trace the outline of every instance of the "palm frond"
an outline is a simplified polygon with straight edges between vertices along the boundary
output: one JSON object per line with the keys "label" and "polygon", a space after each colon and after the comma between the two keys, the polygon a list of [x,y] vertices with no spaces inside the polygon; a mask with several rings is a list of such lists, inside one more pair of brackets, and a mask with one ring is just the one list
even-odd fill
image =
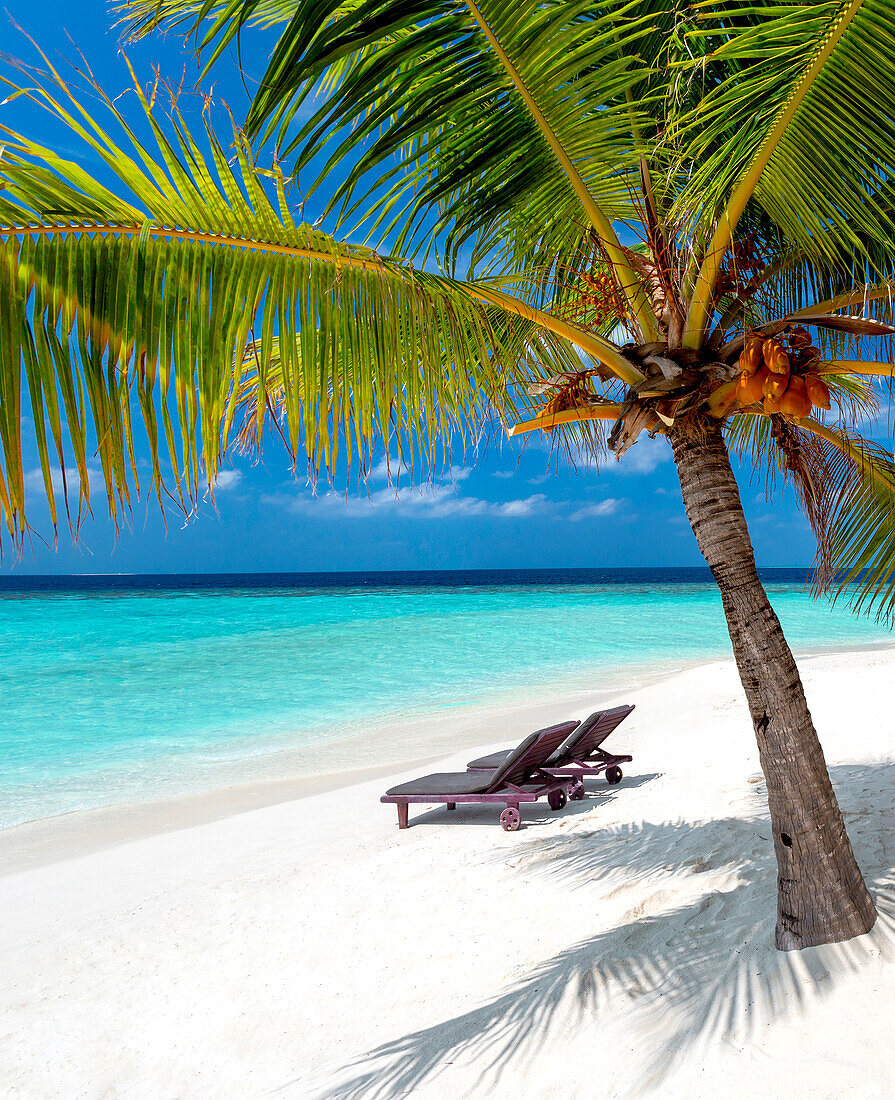
{"label": "palm frond", "polygon": [[857,611],[875,610],[878,617],[891,622],[895,617],[895,464],[890,454],[877,444],[862,438],[846,428],[827,428],[813,421],[805,421],[805,427],[827,443],[830,456],[829,473],[835,499],[828,536],[831,573],[835,581],[837,598],[844,596]]}
{"label": "palm frond", "polygon": [[[841,373],[852,373],[848,358],[866,355],[869,347],[875,356],[891,359],[895,353],[895,340],[882,327],[895,324],[895,284],[864,282],[860,271],[850,275],[826,268],[807,257],[801,250],[793,248],[769,265],[749,289],[747,296],[719,301],[722,312],[712,342],[716,346],[724,333],[726,340],[718,352],[725,359],[738,350],[749,331],[759,329],[766,334],[777,334],[793,323],[808,323],[803,318],[833,313],[843,319],[839,330],[830,323],[812,326],[812,338],[825,360],[840,361]],[[868,333],[859,331],[862,321],[870,322],[866,327],[875,333],[872,343],[868,343]]]}
{"label": "palm frond", "polygon": [[[194,36],[200,49],[206,49],[220,37],[224,37],[223,47],[227,45],[242,27],[266,28],[289,22],[294,12],[294,4],[289,0],[254,0],[248,3],[243,0],[175,0],[123,0],[112,6],[112,11],[121,17],[119,24],[123,25],[126,36],[132,41],[136,41],[161,28],[174,30]],[[209,68],[217,56],[216,52],[208,64]],[[225,33],[232,27],[232,34]]]}
{"label": "palm frond", "polygon": [[879,618],[895,619],[895,463],[884,449],[841,425],[827,426],[809,418],[797,426],[780,418],[744,414],[732,418],[726,433],[731,451],[758,471],[764,471],[768,496],[774,493],[778,479],[793,484],[819,546],[811,582],[817,596],[833,590],[835,598],[846,598],[858,612],[875,609]]}
{"label": "palm frond", "polygon": [[[827,592],[836,575],[833,559],[831,524],[837,512],[839,452],[817,434],[780,416],[767,416],[744,413],[733,416],[726,426],[727,443],[731,451],[757,474],[764,477],[766,495],[770,500],[779,484],[792,484],[817,542],[817,554],[813,568],[813,582],[817,592]],[[871,382],[851,375],[824,374],[839,423],[875,418],[879,410],[878,397]]]}
{"label": "palm frond", "polygon": [[[711,315],[714,278],[741,215],[750,201],[757,203],[794,243],[818,260],[837,264],[843,251],[853,254],[863,251],[859,233],[872,240],[891,262],[894,223],[890,204],[879,199],[892,175],[895,126],[895,73],[888,44],[895,30],[895,14],[885,0],[851,0],[803,5],[775,2],[760,6],[729,0],[713,0],[699,5],[698,19],[687,35],[694,48],[693,75],[703,78],[708,89],[695,105],[681,110],[671,131],[682,161],[695,167],[677,202],[679,211],[691,219],[718,222],[708,244],[688,323],[688,342],[693,344]],[[868,79],[867,57],[878,59]]]}
{"label": "palm frond", "polygon": [[[271,197],[239,131],[234,132],[234,164],[206,122],[203,137],[207,155],[175,109],[166,129],[139,90],[142,117],[156,150],[141,142],[112,102],[106,101],[109,123],[96,121],[60,77],[27,92],[121,183],[121,196],[56,152],[8,130],[0,167],[0,310],[6,319],[0,339],[1,444],[0,519],[17,540],[27,528],[21,425],[22,400],[30,402],[48,501],[53,511],[51,451],[64,470],[66,449],[71,449],[89,507],[89,450],[95,446],[113,516],[129,505],[132,487],[139,491],[132,417],[138,416],[149,439],[154,491],[163,492],[162,460],[172,463],[174,483],[195,498],[201,477],[213,482],[229,438],[246,345],[258,345],[262,364],[269,361],[276,336],[282,350],[284,433],[293,455],[303,450],[313,470],[335,470],[340,453],[361,458],[377,443],[394,436],[427,451],[459,430],[474,430],[494,408],[515,408],[508,386],[515,377],[536,377],[543,348],[566,340],[543,329],[542,320],[576,336],[575,325],[546,317],[498,289],[453,281],[345,244],[294,221],[279,184]],[[584,344],[612,347],[588,333],[577,334]],[[258,377],[259,394],[267,384],[263,370]]]}
{"label": "palm frond", "polygon": [[[540,411],[543,391],[552,392],[542,384],[545,378],[573,376],[584,366],[576,349],[554,334],[495,310],[488,314],[489,329],[511,366],[501,372],[502,399],[490,401],[495,426],[502,432],[508,427],[507,416],[521,417]],[[262,448],[264,427],[269,418],[283,441],[289,413],[289,390],[305,387],[301,340],[297,336],[288,350],[282,338],[274,336],[267,346],[252,340],[245,349],[233,399],[234,444],[242,453],[259,454]],[[552,441],[568,448],[571,453],[587,452],[596,458],[604,452],[603,437],[596,437],[588,425],[572,425],[555,434]],[[329,380],[327,398],[333,410],[351,401],[350,369]],[[392,452],[408,459],[405,464],[413,468],[407,440],[394,426],[389,439],[381,431],[379,443],[390,443]],[[376,393],[383,387],[375,363],[367,366],[368,383]],[[489,429],[488,408],[483,408],[475,426],[479,431]],[[437,442],[434,436],[422,458],[430,469]],[[357,452],[361,459],[361,474],[370,451],[358,441]],[[450,348],[444,348],[443,373],[448,377],[454,369],[447,358]],[[351,347],[338,350],[338,358],[344,365],[353,355]],[[457,409],[454,416],[459,422],[462,410]],[[601,388],[593,393],[600,398]]]}
{"label": "palm frond", "polygon": [[829,524],[833,506],[833,496],[826,452],[819,440],[783,418],[741,414],[732,418],[727,427],[727,444],[731,451],[757,474],[763,474],[766,496],[770,500],[780,484],[789,484],[793,486],[817,542],[817,551],[813,568],[814,581],[819,590],[825,590],[831,582],[831,571],[829,544]]}
{"label": "palm frond", "polygon": [[[629,95],[650,73],[636,52],[641,40],[655,34],[655,14],[632,0],[614,0],[601,11],[580,2],[544,6],[528,0],[512,5],[492,0],[409,5],[389,0],[294,2],[294,16],[276,46],[246,125],[251,136],[277,134],[285,157],[297,151],[299,170],[321,155],[331,158],[307,192],[326,185],[334,165],[343,164],[342,146],[348,132],[358,157],[330,200],[330,209],[342,208],[342,218],[364,217],[380,238],[396,234],[395,248],[403,249],[419,233],[429,245],[443,232],[445,253],[455,260],[470,241],[484,254],[505,246],[508,238],[549,255],[581,225],[594,225],[649,332],[649,312],[616,244],[612,220],[631,213],[630,188],[638,165],[629,137],[641,107]],[[252,4],[230,4],[204,36],[233,37]],[[311,99],[321,87],[326,93],[322,105],[312,110]]]}

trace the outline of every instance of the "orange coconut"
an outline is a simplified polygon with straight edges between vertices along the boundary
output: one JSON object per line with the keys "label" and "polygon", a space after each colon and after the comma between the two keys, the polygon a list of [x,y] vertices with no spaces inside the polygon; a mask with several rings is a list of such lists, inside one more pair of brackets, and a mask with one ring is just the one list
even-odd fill
{"label": "orange coconut", "polygon": [[770,397],[775,400],[781,398],[787,387],[789,380],[788,376],[783,376],[779,374],[774,374],[769,372],[763,384],[763,393],[765,397]]}
{"label": "orange coconut", "polygon": [[722,418],[729,412],[737,400],[738,383],[731,381],[718,386],[710,395],[707,401],[707,409],[711,416],[718,418]]}
{"label": "orange coconut", "polygon": [[762,342],[760,338],[752,338],[747,340],[740,355],[738,363],[741,372],[747,375],[753,375],[757,369],[761,361]]}
{"label": "orange coconut", "polygon": [[781,405],[782,395],[779,397],[765,396],[763,403],[764,412],[767,414],[781,413]]}
{"label": "orange coconut", "polygon": [[804,379],[808,397],[813,405],[825,410],[829,410],[831,406],[830,392],[829,389],[822,379],[816,375],[807,375]]}
{"label": "orange coconut", "polygon": [[754,374],[750,375],[744,371],[741,375],[737,388],[737,399],[741,406],[746,406],[762,400],[764,395],[763,387],[769,373],[766,366],[762,365]]}
{"label": "orange coconut", "polygon": [[780,345],[775,343],[774,346],[769,353],[764,356],[770,371],[780,375],[788,375],[790,371],[790,362],[789,357],[786,352]]}
{"label": "orange coconut", "polygon": [[812,403],[808,395],[804,379],[798,376],[792,376],[784,394],[780,400],[780,411],[799,420],[810,414]]}

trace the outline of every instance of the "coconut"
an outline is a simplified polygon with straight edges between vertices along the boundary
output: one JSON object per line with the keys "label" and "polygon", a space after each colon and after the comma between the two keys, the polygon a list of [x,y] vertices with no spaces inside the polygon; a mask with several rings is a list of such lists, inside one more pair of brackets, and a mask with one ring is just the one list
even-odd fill
{"label": "coconut", "polygon": [[813,405],[825,410],[829,410],[831,406],[830,392],[829,389],[822,379],[816,375],[806,375],[804,381],[808,397]]}
{"label": "coconut", "polygon": [[723,418],[735,403],[737,399],[738,382],[729,381],[713,389],[706,402],[707,409],[710,415],[716,418]]}
{"label": "coconut", "polygon": [[763,385],[763,393],[765,397],[770,397],[776,400],[781,398],[787,387],[790,378],[776,374],[768,373]]}
{"label": "coconut", "polygon": [[760,338],[752,338],[747,340],[740,355],[738,363],[741,372],[747,375],[751,375],[755,373],[761,361],[761,356],[762,342]]}
{"label": "coconut", "polygon": [[807,329],[801,326],[797,326],[790,331],[788,335],[787,340],[791,348],[798,349],[807,349],[812,343],[811,337]]}
{"label": "coconut", "polygon": [[741,374],[736,393],[737,399],[741,406],[746,406],[762,400],[764,394],[763,387],[769,372],[763,364],[752,376],[745,372]]}
{"label": "coconut", "polygon": [[812,403],[808,395],[804,379],[798,376],[792,376],[784,394],[780,400],[780,411],[799,420],[810,414]]}
{"label": "coconut", "polygon": [[781,413],[781,403],[782,395],[779,397],[765,396],[763,404],[764,412],[767,414]]}
{"label": "coconut", "polygon": [[775,344],[774,348],[765,358],[770,371],[780,375],[788,375],[790,372],[790,362],[789,357],[786,352],[779,344]]}
{"label": "coconut", "polygon": [[778,341],[772,337],[768,337],[762,343],[762,355],[770,371],[782,375],[787,375],[790,370],[790,362],[787,353]]}

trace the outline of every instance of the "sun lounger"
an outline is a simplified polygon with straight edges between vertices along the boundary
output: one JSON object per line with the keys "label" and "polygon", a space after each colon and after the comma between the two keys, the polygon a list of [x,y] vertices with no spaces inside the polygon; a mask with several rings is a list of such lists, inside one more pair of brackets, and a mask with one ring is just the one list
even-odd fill
{"label": "sun lounger", "polygon": [[551,809],[559,809],[566,804],[569,789],[577,784],[574,778],[547,774],[542,767],[578,724],[570,721],[535,732],[524,739],[517,748],[504,754],[501,763],[490,771],[455,773],[437,773],[419,778],[391,789],[381,799],[382,803],[396,803],[399,829],[408,828],[409,803],[435,804],[444,803],[453,811],[458,803],[505,803],[505,808],[500,816],[500,824],[507,831],[516,831],[521,824],[520,805],[546,796]]}
{"label": "sun lounger", "polygon": [[[555,776],[566,776],[575,778],[576,782],[569,792],[569,798],[579,799],[584,797],[584,778],[605,772],[607,781],[611,784],[619,783],[623,774],[619,765],[631,761],[633,756],[612,754],[601,748],[602,743],[633,710],[634,706],[622,706],[594,713],[582,721],[548,759],[543,766],[544,771]],[[467,766],[469,772],[489,772],[499,767],[513,750],[503,750],[470,762]]]}

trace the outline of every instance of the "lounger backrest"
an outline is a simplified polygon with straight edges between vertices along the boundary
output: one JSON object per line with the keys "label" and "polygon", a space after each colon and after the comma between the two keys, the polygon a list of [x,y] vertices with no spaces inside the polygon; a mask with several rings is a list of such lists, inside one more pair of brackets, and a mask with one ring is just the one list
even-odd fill
{"label": "lounger backrest", "polygon": [[634,709],[634,705],[624,705],[589,715],[558,748],[549,761],[549,766],[560,767],[574,759],[584,759],[596,750],[600,745]]}
{"label": "lounger backrest", "polygon": [[571,758],[578,746],[589,733],[595,724],[602,717],[603,711],[592,713],[580,722],[552,754],[548,761],[548,765],[558,767]]}
{"label": "lounger backrest", "polygon": [[518,785],[524,782],[536,768],[542,767],[555,750],[579,724],[574,721],[569,721],[537,731],[524,739],[495,772],[488,787],[490,793],[509,783]]}

